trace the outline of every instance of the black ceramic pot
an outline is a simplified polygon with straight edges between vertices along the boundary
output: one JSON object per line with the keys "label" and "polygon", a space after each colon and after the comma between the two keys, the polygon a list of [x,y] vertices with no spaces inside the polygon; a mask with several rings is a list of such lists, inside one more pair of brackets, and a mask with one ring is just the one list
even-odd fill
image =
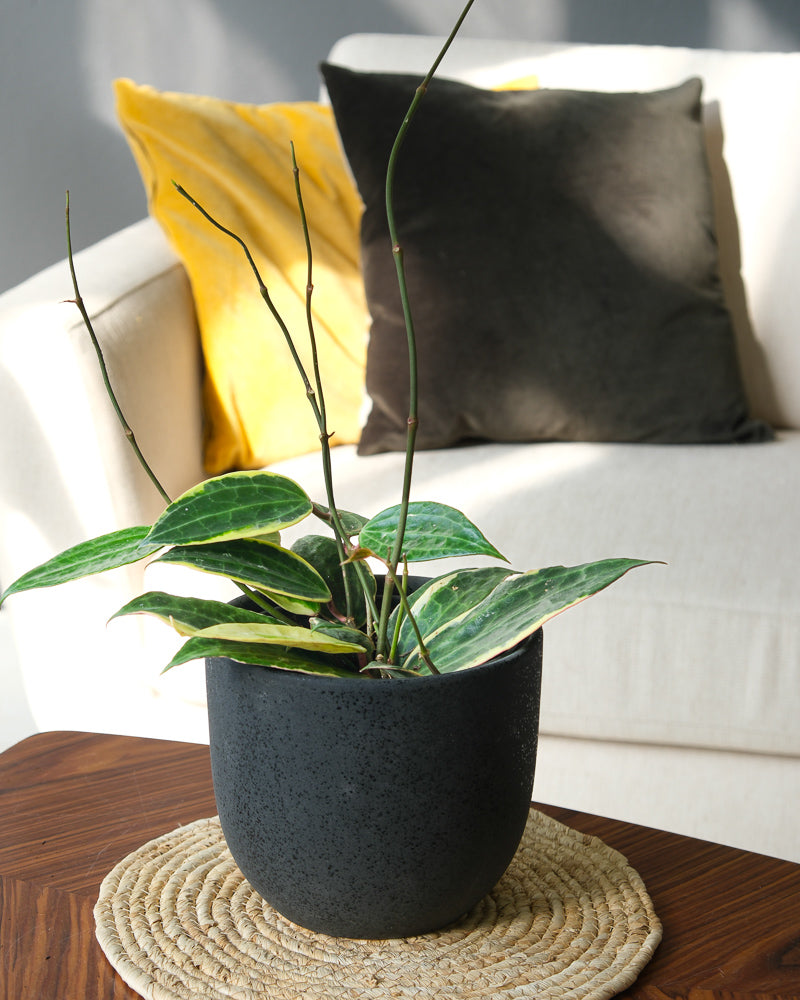
{"label": "black ceramic pot", "polygon": [[221,657],[206,661],[213,781],[222,828],[232,855],[252,886],[282,915],[311,930],[335,936],[367,938],[406,937],[438,929],[459,918],[492,889],[510,863],[523,833],[531,797],[537,743],[542,651],[541,630],[511,652],[481,666],[446,675],[414,679],[329,678],[241,664]]}

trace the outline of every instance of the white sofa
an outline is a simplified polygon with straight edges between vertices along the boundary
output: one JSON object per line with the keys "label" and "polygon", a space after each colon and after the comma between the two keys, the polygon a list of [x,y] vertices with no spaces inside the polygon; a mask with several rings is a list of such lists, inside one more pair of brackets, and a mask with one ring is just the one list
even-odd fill
{"label": "white sofa", "polygon": [[[623,554],[665,560],[668,565],[638,570],[602,595],[547,625],[540,753],[534,797],[800,861],[800,407],[800,131],[800,54],[729,53],[645,47],[545,45],[460,39],[441,72],[473,82],[491,82],[499,66],[513,61],[521,73],[535,72],[542,87],[623,91],[668,87],[696,74],[702,77],[723,274],[752,412],[776,428],[776,441],[759,445],[492,444],[419,454],[414,495],[460,505],[519,569]],[[128,449],[107,403],[95,360],[75,308],[67,268],[59,264],[0,297],[0,582],[4,585],[71,542],[155,517],[161,503]],[[196,664],[158,675],[176,640],[155,621],[124,619],[105,626],[106,619],[144,584],[140,566],[52,591],[17,595],[2,608],[3,670],[18,670],[38,729],[68,728],[205,740],[202,667]],[[77,255],[79,279],[122,403],[144,451],[172,495],[202,479],[199,342],[186,273],[154,223],[146,219]],[[396,501],[402,458],[392,453],[361,459],[345,446],[334,453],[340,504],[369,514]],[[355,68],[424,71],[438,43],[413,37],[351,36],[337,44],[329,58]],[[318,458],[306,455],[279,466],[320,496]],[[150,569],[147,586],[169,586]]]}

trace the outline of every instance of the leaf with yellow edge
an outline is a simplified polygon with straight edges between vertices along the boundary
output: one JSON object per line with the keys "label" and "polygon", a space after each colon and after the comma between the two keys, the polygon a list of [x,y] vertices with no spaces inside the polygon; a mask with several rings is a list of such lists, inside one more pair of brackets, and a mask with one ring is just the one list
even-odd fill
{"label": "leaf with yellow edge", "polygon": [[209,479],[191,489],[169,505],[153,526],[147,540],[160,546],[200,544],[240,538],[267,536],[299,522],[312,512],[312,503],[300,486],[290,479],[275,473],[262,471],[251,472],[239,471]]}
{"label": "leaf with yellow edge", "polygon": [[[570,567],[558,566],[522,573],[510,573],[480,596],[485,587],[471,587],[470,576],[486,572],[479,570],[465,570],[446,575],[427,587],[421,596],[418,621],[428,651],[436,669],[443,673],[478,665],[512,648],[535,631],[550,619],[608,586],[633,568],[649,565],[652,561],[619,558]],[[450,593],[437,614],[435,599],[437,587]],[[405,659],[404,666],[423,669],[417,653],[413,652]],[[417,608],[412,599],[412,613]]]}
{"label": "leaf with yellow edge", "polygon": [[338,639],[324,633],[299,626],[291,626],[278,624],[242,623],[224,623],[199,630],[184,628],[181,634],[206,639],[216,639],[235,642],[252,643],[263,643],[295,649],[300,649],[333,654],[364,653],[364,646]]}
{"label": "leaf with yellow edge", "polygon": [[263,643],[240,643],[227,640],[191,637],[181,648],[167,665],[162,672],[166,672],[175,666],[197,659],[204,659],[208,657],[227,657],[238,662],[252,665],[294,670],[300,672],[335,677],[358,677],[358,674],[338,666],[321,654],[308,651],[295,651]]}
{"label": "leaf with yellow edge", "polygon": [[78,544],[60,553],[46,562],[28,571],[11,584],[0,598],[0,605],[9,595],[23,591],[50,587],[134,563],[154,553],[160,546],[151,544],[146,540],[149,529],[145,526],[122,529]]}
{"label": "leaf with yellow edge", "polygon": [[312,608],[331,599],[330,591],[319,573],[304,559],[289,550],[265,541],[250,539],[232,539],[208,544],[179,546],[165,551],[157,561],[180,564],[212,574],[224,576],[257,590],[286,597],[301,602],[304,608],[309,601]]}

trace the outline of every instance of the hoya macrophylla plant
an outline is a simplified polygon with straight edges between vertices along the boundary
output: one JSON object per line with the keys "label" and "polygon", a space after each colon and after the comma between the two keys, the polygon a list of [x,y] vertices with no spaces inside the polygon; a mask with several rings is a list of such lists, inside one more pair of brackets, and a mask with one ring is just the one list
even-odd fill
{"label": "hoya macrophylla plant", "polygon": [[[2,596],[55,585],[144,559],[178,564],[231,579],[252,599],[251,609],[211,600],[148,592],[128,603],[116,616],[143,612],[160,618],[188,640],[168,666],[211,655],[224,655],[243,662],[340,676],[447,672],[474,666],[514,646],[554,616],[608,586],[645,560],[611,559],[584,565],[515,572],[504,566],[454,570],[432,579],[411,594],[383,554],[393,542],[400,512],[397,506],[368,519],[340,511],[340,521],[354,533],[344,540],[348,561],[340,562],[337,543],[331,534],[308,534],[287,549],[277,540],[279,531],[314,516],[323,528],[331,523],[328,509],[317,507],[294,481],[271,472],[237,472],[207,480],[170,504],[153,525],[126,529],[76,545],[19,578]],[[450,556],[489,556],[502,561],[502,555],[462,513],[441,503],[409,503],[403,552],[408,561],[423,562]],[[383,639],[378,632],[380,608],[394,576],[401,600],[388,617]],[[388,573],[379,602],[377,581],[366,561],[383,562]]]}
{"label": "hoya macrophylla plant", "polygon": [[[117,403],[96,336],[81,297],[73,265],[67,199],[67,245],[76,303],[95,348],[109,396],[135,453],[168,505],[155,523],[114,532],[74,546],[20,577],[0,596],[0,603],[18,592],[52,586],[143,560],[172,563],[231,579],[250,600],[246,606],[149,591],[125,605],[115,616],[144,613],[161,618],[187,640],[166,668],[194,659],[223,655],[244,663],[329,675],[395,678],[452,672],[478,665],[514,647],[554,616],[606,588],[630,570],[651,561],[619,557],[572,567],[556,566],[519,573],[506,565],[449,571],[411,591],[406,566],[445,558],[481,556],[507,563],[506,559],[461,511],[440,503],[410,501],[417,418],[416,340],[392,198],[395,167],[404,138],[429,83],[474,0],[468,1],[447,41],[417,91],[392,148],[386,175],[387,217],[405,317],[410,369],[408,435],[400,503],[369,518],[338,508],[335,497],[324,395],[311,312],[313,257],[298,168],[291,150],[299,219],[307,249],[307,322],[312,361],[310,373],[304,368],[293,337],[273,303],[246,244],[176,185],[176,195],[187,199],[247,256],[261,297],[284,335],[318,425],[326,495],[324,504],[311,499],[295,481],[270,471],[233,472],[205,481],[171,502],[142,455]],[[311,518],[317,529],[287,548],[281,544],[281,532]],[[385,570],[380,585],[372,570],[377,564]]]}

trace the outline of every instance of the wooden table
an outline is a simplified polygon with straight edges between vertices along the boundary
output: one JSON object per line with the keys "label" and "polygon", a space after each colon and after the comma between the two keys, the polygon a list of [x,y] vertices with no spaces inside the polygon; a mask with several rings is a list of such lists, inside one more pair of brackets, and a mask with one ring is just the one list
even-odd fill
{"label": "wooden table", "polygon": [[[0,755],[0,1000],[135,1000],[136,996],[112,970],[95,940],[92,910],[103,877],[117,861],[150,839],[215,811],[207,747],[134,738],[75,733],[46,733],[29,738]],[[543,806],[542,810],[575,828],[598,836],[624,854],[644,879],[664,928],[664,937],[655,957],[626,996],[651,1000],[800,1000],[800,865],[564,809]]]}

